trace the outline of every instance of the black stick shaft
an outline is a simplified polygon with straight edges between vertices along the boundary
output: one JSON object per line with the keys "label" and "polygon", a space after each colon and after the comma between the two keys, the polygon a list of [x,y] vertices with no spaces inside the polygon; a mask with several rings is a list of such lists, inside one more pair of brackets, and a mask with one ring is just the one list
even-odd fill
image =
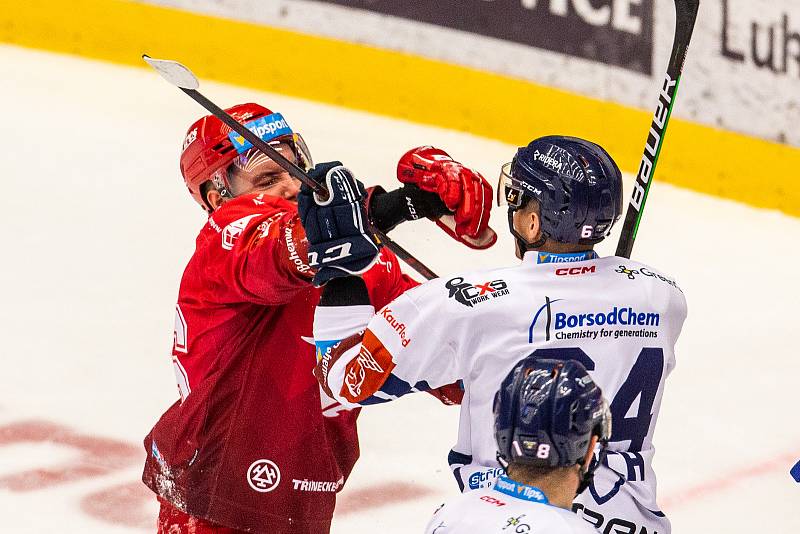
{"label": "black stick shaft", "polygon": [[[328,196],[328,192],[324,185],[315,181],[302,169],[265,142],[196,90],[181,87],[180,89],[236,132],[240,134],[256,148],[264,153],[286,170],[290,175],[309,187],[320,196],[324,198]],[[430,280],[438,277],[432,270],[377,228],[372,229],[378,241],[388,248],[426,279]]]}
{"label": "black stick shaft", "polygon": [[630,202],[626,214],[615,256],[630,258],[634,242],[637,235],[645,204],[655,172],[676,97],[685,60],[697,16],[700,0],[675,0],[676,18],[675,35],[670,60],[652,123],[649,131]]}

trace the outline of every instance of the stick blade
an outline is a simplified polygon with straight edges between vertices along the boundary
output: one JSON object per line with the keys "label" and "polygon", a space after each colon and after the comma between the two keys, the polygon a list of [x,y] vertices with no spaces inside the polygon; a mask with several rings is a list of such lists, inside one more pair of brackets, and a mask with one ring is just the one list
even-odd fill
{"label": "stick blade", "polygon": [[155,59],[145,55],[142,56],[144,60],[166,80],[170,83],[181,88],[195,90],[199,88],[199,82],[193,73],[187,67],[180,63],[172,60]]}

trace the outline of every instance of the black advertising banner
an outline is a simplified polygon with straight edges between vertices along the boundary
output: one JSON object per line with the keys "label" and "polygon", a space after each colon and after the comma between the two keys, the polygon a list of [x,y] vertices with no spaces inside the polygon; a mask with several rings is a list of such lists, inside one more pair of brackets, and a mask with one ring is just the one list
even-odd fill
{"label": "black advertising banner", "polygon": [[315,0],[323,2],[376,12],[523,44],[607,64],[650,75],[652,66],[653,32],[653,0],[436,0],[418,1],[378,0]]}

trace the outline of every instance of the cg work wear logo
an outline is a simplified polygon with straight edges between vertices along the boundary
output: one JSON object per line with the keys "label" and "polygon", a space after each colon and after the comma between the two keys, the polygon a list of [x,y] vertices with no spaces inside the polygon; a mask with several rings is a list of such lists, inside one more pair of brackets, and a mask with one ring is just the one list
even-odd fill
{"label": "cg work wear logo", "polygon": [[483,302],[509,294],[507,283],[502,279],[486,282],[482,284],[474,284],[467,282],[461,277],[456,277],[446,282],[445,286],[449,291],[449,298],[453,298],[461,304],[468,307],[472,307],[476,304]]}
{"label": "cg work wear logo", "polygon": [[251,488],[258,492],[263,493],[270,492],[276,488],[280,482],[281,475],[278,466],[272,461],[265,459],[261,459],[252,463],[248,469],[247,476],[247,481]]}

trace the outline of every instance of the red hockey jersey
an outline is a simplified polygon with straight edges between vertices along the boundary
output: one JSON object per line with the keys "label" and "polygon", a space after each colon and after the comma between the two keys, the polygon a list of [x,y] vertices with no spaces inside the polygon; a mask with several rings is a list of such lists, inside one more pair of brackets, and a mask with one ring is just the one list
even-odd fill
{"label": "red hockey jersey", "polygon": [[[236,529],[275,534],[327,532],[335,504],[335,497],[359,455],[356,428],[357,411],[342,411],[336,402],[325,397],[312,373],[316,359],[312,336],[313,313],[321,292],[310,284],[312,273],[306,262],[306,242],[295,203],[267,195],[246,195],[230,201],[213,213],[197,238],[196,250],[183,275],[177,304],[173,359],[181,399],[168,409],[143,442],[148,454],[142,479],[154,492],[188,514]],[[401,273],[397,258],[384,248],[377,264],[364,276],[374,307],[379,309],[417,282]]]}

